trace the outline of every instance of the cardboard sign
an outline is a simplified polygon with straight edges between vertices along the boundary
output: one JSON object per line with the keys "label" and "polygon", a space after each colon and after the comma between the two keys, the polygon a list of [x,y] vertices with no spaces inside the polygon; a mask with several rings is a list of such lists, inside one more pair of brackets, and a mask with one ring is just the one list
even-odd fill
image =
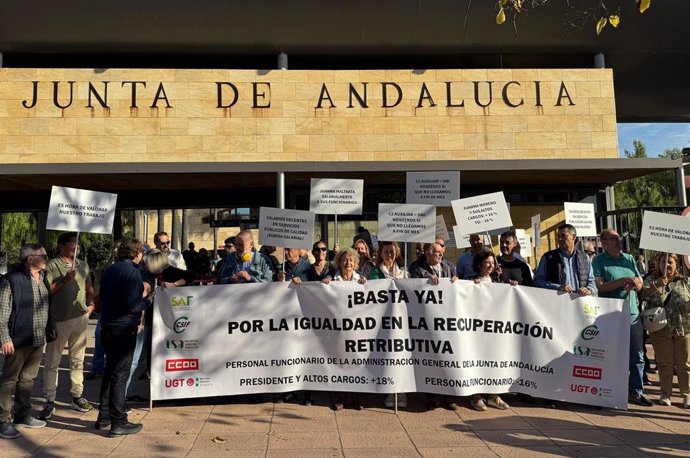
{"label": "cardboard sign", "polygon": [[378,236],[379,240],[404,242],[420,242],[431,243],[435,241],[436,231],[436,213],[434,205],[404,204],[395,204],[379,203],[378,230]]}
{"label": "cardboard sign", "polygon": [[437,215],[436,220],[436,224],[435,233],[437,237],[442,237],[446,242],[450,238],[445,221],[444,216],[442,215]]}
{"label": "cardboard sign", "polygon": [[460,197],[460,171],[454,171],[452,172],[408,172],[406,182],[406,202],[409,204],[429,204],[441,207],[450,207],[452,201]]}
{"label": "cardboard sign", "polygon": [[527,258],[531,257],[532,251],[532,246],[529,234],[526,233],[526,230],[522,229],[516,229],[515,231],[520,247],[520,253],[523,258]]}
{"label": "cardboard sign", "polygon": [[645,211],[643,217],[640,242],[640,248],[663,252],[675,253],[685,255],[690,255],[690,218],[669,214],[649,211]]}
{"label": "cardboard sign", "polygon": [[540,218],[540,214],[531,217],[532,239],[534,242],[534,247],[537,248],[541,245],[541,233],[540,226],[541,222]]}
{"label": "cardboard sign", "polygon": [[498,192],[461,199],[453,201],[452,206],[458,226],[462,234],[474,234],[495,229],[499,229],[512,226],[512,222],[503,192]]}
{"label": "cardboard sign", "polygon": [[47,218],[46,229],[53,230],[108,234],[112,233],[117,198],[117,194],[92,191],[72,188],[53,186],[52,189]]}
{"label": "cardboard sign", "polygon": [[457,249],[464,248],[468,248],[471,246],[470,241],[470,235],[465,235],[460,232],[457,225],[452,228]]}
{"label": "cardboard sign", "polygon": [[566,224],[570,224],[576,228],[577,235],[583,237],[596,237],[597,235],[594,204],[590,203],[580,203],[564,202],[565,218]]}
{"label": "cardboard sign", "polygon": [[260,207],[259,226],[259,243],[263,245],[292,248],[311,249],[313,242],[313,237],[315,214],[312,212],[264,207]]}
{"label": "cardboard sign", "polygon": [[363,180],[351,179],[311,179],[310,202],[310,211],[318,214],[357,215],[362,215],[363,199]]}

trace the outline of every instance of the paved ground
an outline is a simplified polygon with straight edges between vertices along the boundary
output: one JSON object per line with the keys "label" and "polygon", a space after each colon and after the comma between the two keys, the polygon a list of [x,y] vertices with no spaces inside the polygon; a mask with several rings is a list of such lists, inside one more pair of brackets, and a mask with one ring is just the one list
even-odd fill
{"label": "paved ground", "polygon": [[[309,407],[293,404],[276,404],[269,402],[258,404],[229,404],[211,400],[197,400],[194,405],[156,406],[150,413],[147,406],[138,406],[130,416],[131,421],[144,423],[143,433],[125,438],[107,438],[106,433],[92,429],[97,413],[80,414],[69,409],[66,403],[69,399],[67,370],[61,368],[57,411],[45,429],[22,431],[22,438],[10,441],[0,439],[0,457],[31,456],[60,457],[64,456],[195,457],[335,456],[340,457],[376,456],[387,457],[398,456],[431,457],[452,456],[475,457],[572,456],[585,457],[690,456],[690,411],[682,410],[680,397],[673,398],[674,406],[646,408],[632,406],[629,412],[617,411],[567,404],[556,410],[522,404],[510,395],[505,398],[513,407],[507,411],[476,412],[463,405],[457,412],[441,409],[427,412],[422,409],[423,399],[413,395],[410,408],[396,416],[392,411],[381,407],[383,396],[364,396],[365,411],[344,410],[336,413],[328,407],[329,399],[324,393],[316,396],[316,405]],[[86,382],[86,397],[96,401],[100,380]],[[36,408],[41,410],[43,401],[40,397],[42,381],[38,380],[34,391]],[[647,388],[654,400],[659,396],[657,385]]]}

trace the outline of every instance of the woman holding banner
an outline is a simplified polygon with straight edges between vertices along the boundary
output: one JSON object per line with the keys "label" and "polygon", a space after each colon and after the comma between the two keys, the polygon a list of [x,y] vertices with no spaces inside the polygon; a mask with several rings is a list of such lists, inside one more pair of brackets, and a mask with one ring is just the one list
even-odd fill
{"label": "woman holding banner", "polygon": [[[355,267],[358,263],[359,259],[359,254],[355,249],[351,248],[339,252],[334,261],[337,271],[333,277],[327,277],[322,280],[323,283],[328,284],[332,281],[355,281],[361,284],[366,283],[366,277],[360,275],[355,271]],[[344,400],[343,393],[336,393],[333,408],[335,410],[342,410],[344,407]],[[362,410],[363,407],[358,393],[352,393],[351,397],[353,409]]]}
{"label": "woman holding banner", "polygon": [[661,329],[650,333],[650,339],[654,348],[657,365],[659,369],[660,391],[660,396],[658,403],[665,406],[670,406],[673,381],[674,365],[678,378],[678,386],[682,396],[684,408],[690,408],[690,362],[688,358],[690,347],[690,285],[687,279],[682,277],[678,270],[679,260],[676,254],[658,253],[655,258],[655,266],[653,272],[645,279],[643,288],[640,293],[640,299],[647,309],[658,307],[663,307],[666,313],[667,325]]}
{"label": "woman holding banner", "polygon": [[[375,264],[371,258],[370,253],[369,246],[364,239],[358,239],[353,243],[352,247],[358,254],[358,265],[356,271],[359,275],[365,277],[363,278],[368,278],[372,270],[375,266]],[[337,267],[337,261],[336,264]]]}
{"label": "woman holding banner", "polygon": [[408,273],[404,267],[404,262],[401,256],[401,251],[397,242],[391,241],[379,241],[377,257],[379,263],[371,269],[368,279],[400,278],[401,279],[409,277]]}
{"label": "woman holding banner", "polygon": [[314,243],[312,253],[316,261],[311,265],[308,276],[309,281],[321,281],[327,277],[333,278],[335,274],[335,268],[332,263],[327,260],[328,256],[328,248],[326,244],[323,240],[319,240],[318,242]]}
{"label": "woman holding banner", "polygon": [[[480,273],[473,278],[474,284],[479,284],[485,282],[501,283],[501,280],[496,271],[497,261],[495,254],[490,251],[485,251],[476,255],[473,260],[473,270]],[[484,411],[488,410],[487,405],[502,410],[508,409],[509,405],[496,394],[475,394],[470,397],[470,404],[472,408],[478,411]]]}

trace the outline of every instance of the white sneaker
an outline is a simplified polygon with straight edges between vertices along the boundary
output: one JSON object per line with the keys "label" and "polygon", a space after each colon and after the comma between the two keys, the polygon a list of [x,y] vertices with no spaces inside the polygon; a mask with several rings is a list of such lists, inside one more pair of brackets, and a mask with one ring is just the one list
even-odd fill
{"label": "white sneaker", "polygon": [[472,408],[478,411],[484,411],[488,410],[486,405],[481,395],[472,395],[470,399],[470,404]]}
{"label": "white sneaker", "polygon": [[658,404],[665,406],[671,406],[671,401],[669,397],[667,396],[662,395],[659,399],[658,402]]}
{"label": "white sneaker", "polygon": [[489,395],[486,403],[490,406],[496,408],[500,410],[505,410],[509,409],[509,405],[500,398],[500,396],[496,395]]}

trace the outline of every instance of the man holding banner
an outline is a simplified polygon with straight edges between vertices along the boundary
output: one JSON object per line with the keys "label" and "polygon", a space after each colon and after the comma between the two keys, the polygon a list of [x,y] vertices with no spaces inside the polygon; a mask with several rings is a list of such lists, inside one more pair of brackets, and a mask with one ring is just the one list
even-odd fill
{"label": "man holding banner", "polygon": [[652,402],[644,396],[643,387],[644,363],[644,356],[643,327],[638,306],[636,292],[642,288],[643,282],[633,257],[629,254],[622,252],[622,239],[614,229],[605,229],[600,236],[604,251],[595,257],[592,264],[598,290],[601,297],[628,299],[630,310],[630,338],[629,361],[629,401],[641,406],[649,407],[654,406]]}
{"label": "man holding banner", "polygon": [[89,315],[95,310],[94,293],[87,262],[76,259],[78,249],[76,232],[66,232],[59,235],[57,242],[58,255],[47,264],[47,277],[51,290],[51,297],[58,334],[58,338],[46,346],[46,356],[44,380],[44,392],[46,404],[39,417],[44,420],[50,419],[55,409],[55,401],[58,378],[58,368],[66,343],[69,350],[71,390],[72,402],[69,407],[83,414],[93,409],[92,405],[82,397],[84,375],[83,368],[86,345]]}
{"label": "man holding banner", "polygon": [[236,253],[228,253],[219,277],[220,283],[270,283],[273,276],[269,262],[265,257],[254,249],[254,242],[253,237],[250,231],[241,231],[235,238]]}

